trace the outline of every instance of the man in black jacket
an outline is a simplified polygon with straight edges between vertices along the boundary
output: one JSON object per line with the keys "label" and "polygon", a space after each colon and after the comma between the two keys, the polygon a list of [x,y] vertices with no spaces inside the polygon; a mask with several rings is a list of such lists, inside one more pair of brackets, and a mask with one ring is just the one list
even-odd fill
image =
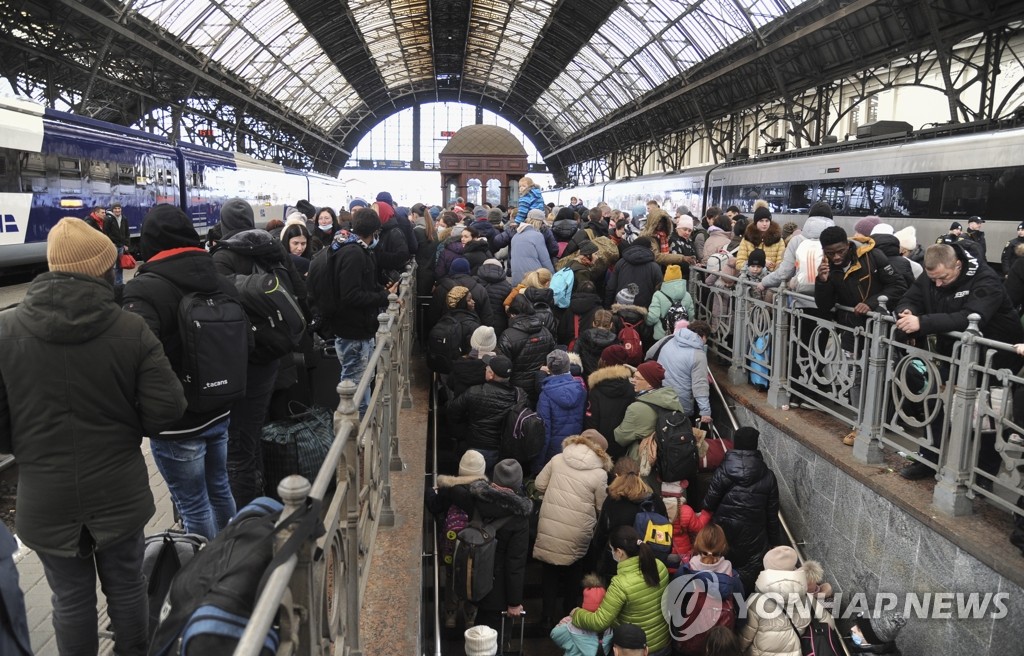
{"label": "man in black jacket", "polygon": [[[215,269],[212,257],[200,246],[201,241],[190,220],[179,207],[161,203],[149,211],[144,219],[140,239],[140,247],[145,262],[131,281],[125,286],[123,308],[141,316],[160,341],[176,374],[184,381],[182,368],[185,348],[179,326],[179,305],[184,295],[191,293],[211,294],[220,293],[234,299],[238,295],[235,286]],[[180,421],[167,430],[150,436],[152,453],[187,531],[212,539],[235,514],[236,508],[227,474],[228,429],[232,400],[212,410],[198,410],[193,402]],[[246,379],[248,344],[233,344],[218,353],[217,371],[237,375],[239,384]]]}
{"label": "man in black jacket", "polygon": [[[337,250],[324,255],[335,259],[331,264],[337,297],[334,304],[336,311],[326,318],[337,338],[334,345],[341,367],[340,381],[350,381],[357,385],[364,374],[375,346],[374,338],[379,326],[378,315],[387,308],[389,293],[398,289],[398,281],[385,288],[377,281],[377,267],[374,249],[378,242],[382,226],[380,219],[375,211],[369,208],[359,208],[352,217],[352,234],[344,242],[332,244],[331,249]],[[360,415],[365,413],[370,397],[370,387],[367,386],[364,398],[360,400]]]}
{"label": "man in black jacket", "polygon": [[740,427],[734,435],[734,448],[726,454],[719,468],[714,472],[704,499],[704,508],[714,513],[714,521],[724,530],[729,546],[729,558],[734,568],[739,574],[745,590],[752,591],[758,575],[763,568],[763,558],[769,549],[782,543],[782,532],[779,517],[779,495],[777,482],[773,472],[768,467],[758,449],[759,431],[752,427]]}
{"label": "man in black jacket", "polygon": [[[917,279],[896,307],[898,329],[911,337],[937,335],[937,351],[944,355],[952,355],[956,340],[944,334],[952,331],[965,331],[968,326],[968,316],[973,313],[980,315],[979,329],[985,338],[1012,344],[1024,342],[1024,331],[999,275],[960,243],[932,245],[926,250],[924,264],[925,274]],[[1021,368],[1021,358],[1015,352],[999,351],[993,356],[992,367],[996,369],[1005,368],[1015,372]],[[924,478],[934,473],[934,469],[920,462],[913,462],[900,471],[905,478],[916,479]],[[920,457],[935,463],[937,455],[929,451],[921,451]]]}
{"label": "man in black jacket", "polygon": [[501,456],[500,451],[506,416],[519,400],[525,400],[524,392],[511,384],[512,361],[503,355],[496,355],[491,358],[485,371],[486,382],[480,385],[474,385],[450,402],[448,406],[448,419],[451,424],[466,424],[469,429],[466,433],[469,437],[463,447],[481,452],[487,464],[486,471],[488,476]]}

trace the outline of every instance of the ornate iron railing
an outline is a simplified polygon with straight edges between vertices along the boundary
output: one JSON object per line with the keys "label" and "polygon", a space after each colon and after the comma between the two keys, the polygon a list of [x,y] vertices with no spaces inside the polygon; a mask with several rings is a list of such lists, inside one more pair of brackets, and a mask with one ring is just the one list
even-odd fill
{"label": "ornate iron railing", "polygon": [[[363,650],[358,621],[378,527],[395,523],[395,510],[391,504],[390,472],[403,469],[398,447],[398,420],[400,407],[411,407],[410,367],[414,317],[416,311],[415,268],[410,266],[401,278],[398,294],[392,294],[387,312],[380,314],[375,346],[366,371],[357,385],[347,380],[339,385],[340,404],[334,416],[334,441],[313,484],[301,476],[288,476],[277,488],[285,507],[282,518],[305,506],[307,497],[323,500],[325,533],[320,539],[307,541],[298,553],[272,572],[259,598],[245,632],[234,654],[238,656],[255,656],[260,652],[265,636],[276,622],[281,638],[278,654],[305,656],[316,654],[357,655]],[[372,385],[370,401],[362,420],[358,413],[358,401]],[[290,534],[286,528],[278,539],[278,546]],[[327,495],[331,482],[337,483],[333,495]]]}

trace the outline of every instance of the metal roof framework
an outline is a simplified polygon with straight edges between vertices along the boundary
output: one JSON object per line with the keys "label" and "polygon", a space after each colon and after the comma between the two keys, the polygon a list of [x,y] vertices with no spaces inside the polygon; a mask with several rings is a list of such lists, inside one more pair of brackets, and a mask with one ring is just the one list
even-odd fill
{"label": "metal roof framework", "polygon": [[[771,99],[782,99],[903,56],[999,27],[1019,17],[1019,4],[1011,0],[935,0],[926,4],[889,0],[590,0],[581,3],[564,0],[243,0],[0,0],[0,71],[17,87],[53,105],[59,99],[79,113],[123,124],[135,124],[158,107],[200,117],[216,129],[221,147],[240,149],[263,140],[273,145],[273,157],[328,172],[338,171],[359,139],[389,114],[424,101],[457,101],[480,105],[507,118],[532,139],[557,175],[569,166],[677,131],[680,125],[700,124]],[[172,136],[184,125],[179,113]]]}

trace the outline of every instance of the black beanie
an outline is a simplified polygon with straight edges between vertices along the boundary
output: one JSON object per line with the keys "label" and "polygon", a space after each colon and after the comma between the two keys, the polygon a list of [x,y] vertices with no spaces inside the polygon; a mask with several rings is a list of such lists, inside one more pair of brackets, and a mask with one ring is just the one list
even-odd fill
{"label": "black beanie", "polygon": [[302,199],[295,204],[296,209],[306,216],[307,220],[312,220],[317,213],[316,207],[311,204],[308,200]]}
{"label": "black beanie", "polygon": [[735,433],[733,439],[735,450],[758,450],[759,431],[756,428],[750,427],[740,427]]}
{"label": "black beanie", "polygon": [[744,233],[747,226],[747,220],[744,218],[737,218],[734,225],[733,230],[733,234],[736,236],[743,236]]}
{"label": "black beanie", "polygon": [[756,222],[762,219],[767,219],[771,220],[772,216],[770,210],[766,207],[760,206],[756,208],[753,214],[754,221]]}
{"label": "black beanie", "polygon": [[251,205],[243,199],[233,198],[225,202],[221,209],[220,215],[221,237],[225,239],[238,232],[255,228],[253,211]]}
{"label": "black beanie", "polygon": [[188,217],[179,207],[168,204],[159,204],[150,209],[143,219],[140,236],[140,249],[142,258],[147,261],[159,252],[176,248],[193,247],[197,248],[201,246],[201,241],[199,236]]}
{"label": "black beanie", "polygon": [[761,249],[755,249],[749,254],[747,262],[748,266],[758,266],[762,267],[766,266],[766,253]]}
{"label": "black beanie", "polygon": [[849,240],[847,234],[841,227],[835,226],[829,226],[822,231],[819,238],[820,243],[823,248],[835,244],[843,243]]}

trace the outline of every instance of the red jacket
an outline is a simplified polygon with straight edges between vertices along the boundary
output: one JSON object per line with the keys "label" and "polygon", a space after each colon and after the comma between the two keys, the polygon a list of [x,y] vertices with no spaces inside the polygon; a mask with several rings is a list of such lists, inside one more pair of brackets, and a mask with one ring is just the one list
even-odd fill
{"label": "red jacket", "polygon": [[697,533],[710,523],[712,518],[712,513],[706,510],[698,515],[688,504],[680,504],[676,519],[673,528],[673,553],[678,554],[682,563],[688,563],[693,549],[691,535],[695,537]]}

